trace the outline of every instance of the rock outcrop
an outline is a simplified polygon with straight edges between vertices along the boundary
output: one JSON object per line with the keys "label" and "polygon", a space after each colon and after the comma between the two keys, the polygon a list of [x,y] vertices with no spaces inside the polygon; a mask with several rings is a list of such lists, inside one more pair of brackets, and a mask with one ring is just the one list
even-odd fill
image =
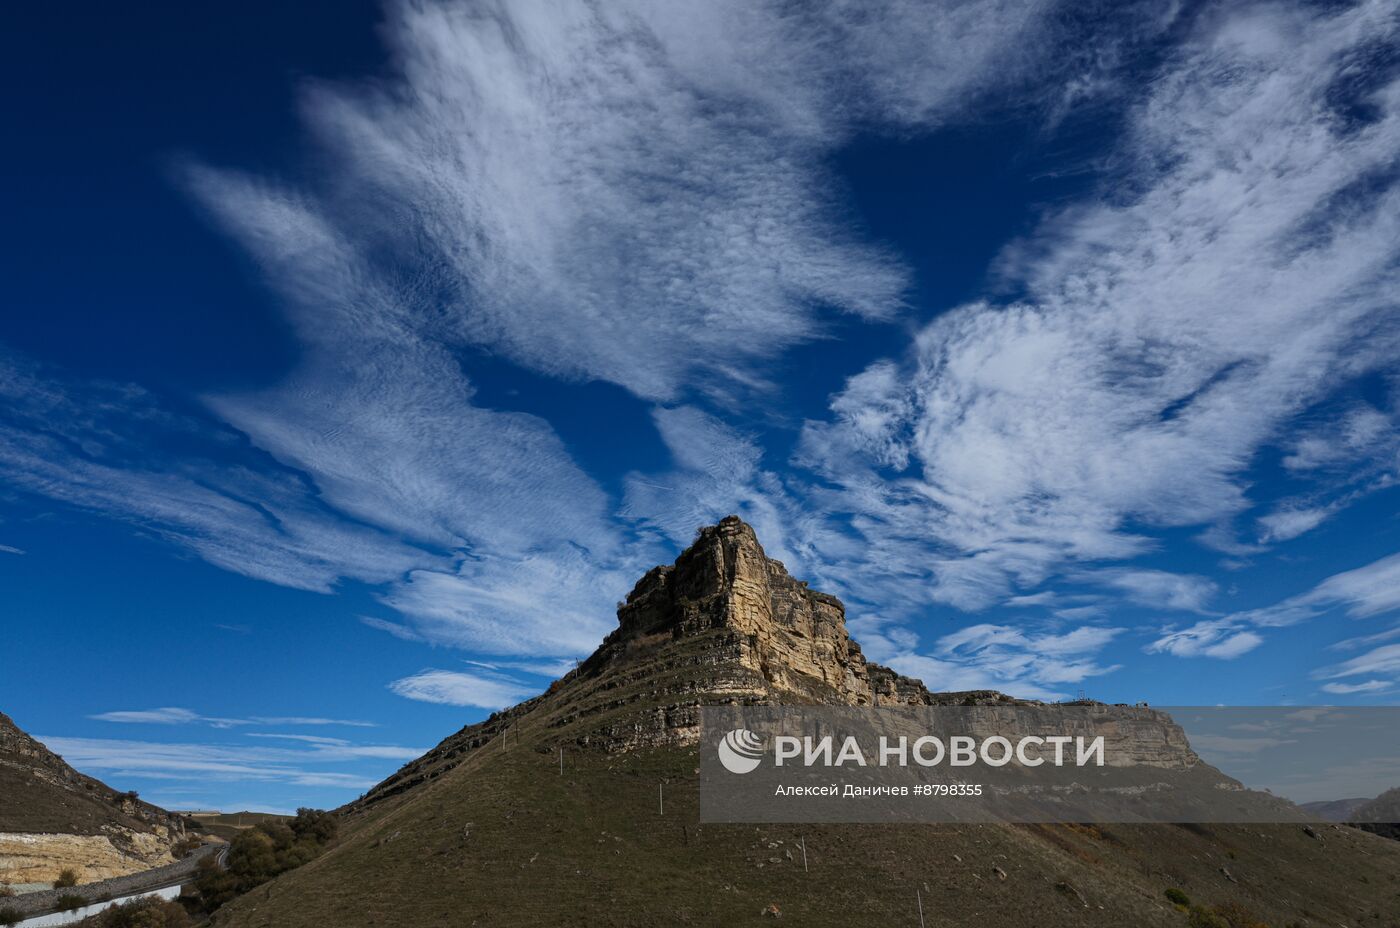
{"label": "rock outcrop", "polygon": [[0,883],[11,885],[53,883],[64,870],[70,870],[84,883],[135,873],[174,862],[168,833],[137,831],[114,825],[108,835],[0,833]]}
{"label": "rock outcrop", "polygon": [[8,716],[0,713],[0,884],[52,882],[63,869],[74,869],[84,882],[129,873],[172,862],[171,849],[185,834],[182,818],[80,773],[18,727]]}
{"label": "rock outcrop", "polygon": [[[1005,731],[1006,720],[994,710],[1037,704],[993,691],[930,692],[924,684],[868,660],[848,633],[843,603],[791,576],[780,561],[767,557],[753,529],[734,515],[698,531],[695,541],[673,563],[648,570],[618,609],[618,626],[591,656],[541,695],[457,732],[347,808],[360,809],[445,773],[474,751],[491,744],[521,723],[543,724],[578,745],[616,751],[694,744],[700,733],[701,705],[959,706],[977,708],[990,733]],[[1198,764],[1181,729],[1169,717],[1145,708],[1098,705],[1095,733],[1107,735],[1113,755],[1130,763],[1184,769]]]}

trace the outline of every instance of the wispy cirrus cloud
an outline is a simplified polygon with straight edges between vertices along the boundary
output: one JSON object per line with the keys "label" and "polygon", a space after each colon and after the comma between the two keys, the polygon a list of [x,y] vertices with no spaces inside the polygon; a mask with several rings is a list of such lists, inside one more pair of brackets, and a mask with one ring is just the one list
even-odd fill
{"label": "wispy cirrus cloud", "polygon": [[384,532],[344,518],[318,500],[305,475],[281,466],[252,447],[236,432],[195,409],[182,410],[172,401],[132,384],[83,381],[10,352],[0,353],[0,474],[10,487],[125,521],[231,571],[286,586],[328,592],[344,577],[384,583],[412,568],[444,563],[442,556],[408,545]]}
{"label": "wispy cirrus cloud", "polygon": [[362,720],[301,716],[229,718],[205,716],[187,708],[177,707],[164,707],[146,710],[119,710],[100,713],[88,716],[95,720],[127,724],[151,724],[168,725],[203,724],[218,728],[225,728],[250,725],[273,725],[306,726],[335,725],[355,727],[375,727],[376,723]]}
{"label": "wispy cirrus cloud", "polygon": [[[318,285],[360,290],[365,267],[381,255],[395,263],[381,280],[405,314],[437,340],[479,345],[552,377],[610,380],[650,400],[673,400],[687,387],[724,391],[759,385],[758,363],[824,333],[826,309],[885,319],[901,309],[907,274],[895,259],[849,232],[823,160],[860,125],[927,126],[968,113],[993,87],[1027,86],[1070,60],[1049,50],[1065,38],[1057,4],[988,3],[935,5],[886,0],[869,9],[834,1],[795,8],[782,3],[646,4],[415,3],[390,5],[387,27],[394,53],[393,76],[372,84],[311,84],[302,111],[324,151],[317,179],[289,198],[318,217],[302,248],[284,243],[278,253],[295,265],[332,238],[355,244],[359,262],[336,264]],[[193,188],[224,214],[240,214],[249,204],[231,176],[200,170]],[[254,235],[280,233],[288,198],[257,208]]]}
{"label": "wispy cirrus cloud", "polygon": [[1400,609],[1400,553],[1382,558],[1364,566],[1332,575],[1315,585],[1312,589],[1269,606],[1235,614],[1232,620],[1262,627],[1278,627],[1296,624],[1333,611],[1339,611],[1353,619],[1371,618]]}
{"label": "wispy cirrus cloud", "polygon": [[426,669],[415,674],[392,682],[388,688],[396,694],[417,701],[456,706],[470,706],[493,709],[506,708],[537,692],[536,688],[504,675],[487,671],[465,672],[436,669]]}
{"label": "wispy cirrus cloud", "polygon": [[[1351,81],[1370,47],[1395,38],[1397,26],[1386,3],[1363,3],[1331,11],[1271,6],[1214,9],[1201,17],[1129,115],[1115,186],[1096,201],[1063,210],[1003,257],[1003,271],[1026,297],[1010,305],[974,303],[942,316],[918,334],[909,360],[874,364],[834,399],[831,420],[808,423],[798,460],[841,488],[827,503],[845,510],[865,537],[912,568],[921,562],[933,600],[972,610],[1005,600],[1076,564],[1128,559],[1156,548],[1156,532],[1205,524],[1226,544],[1231,521],[1251,508],[1249,467],[1286,424],[1362,372],[1386,369],[1392,362],[1400,190],[1389,167],[1400,141],[1400,108],[1393,75]],[[1204,627],[1172,639],[1171,653],[1237,654],[1257,641]],[[1326,512],[1299,513],[1265,522],[1276,540],[1318,523]],[[1203,610],[1210,589],[1186,584],[1175,596],[1176,607]],[[1358,421],[1354,435],[1376,430]]]}
{"label": "wispy cirrus cloud", "polygon": [[1040,699],[1061,699],[1071,694],[1065,688],[1119,669],[1118,665],[1099,665],[1093,657],[1125,630],[1120,628],[1082,626],[1066,632],[1037,632],[1018,627],[985,623],[969,626],[938,638],[928,654],[906,649],[880,657],[894,669],[919,678],[935,690],[994,689]]}
{"label": "wispy cirrus cloud", "polygon": [[[1203,621],[1184,629],[1168,627],[1148,649],[1186,657],[1203,656],[1230,659],[1252,650],[1264,641],[1263,634],[1268,629],[1286,627],[1337,612],[1353,619],[1370,618],[1400,609],[1400,555],[1391,555],[1359,568],[1339,573],[1325,579],[1306,592],[1285,599],[1272,605]],[[1400,633],[1392,630],[1337,642],[1333,648],[1352,649],[1381,642]],[[1358,665],[1360,668],[1347,673],[1368,673],[1367,666]],[[1344,692],[1334,687],[1327,692]]]}
{"label": "wispy cirrus cloud", "polygon": [[1217,584],[1205,577],[1179,574],[1166,571],[1136,568],[1110,568],[1080,575],[1085,582],[1100,584],[1119,592],[1130,602],[1149,607],[1202,613],[1211,599],[1218,591]]}
{"label": "wispy cirrus cloud", "polygon": [[[1335,680],[1348,677],[1361,676],[1388,675],[1394,680],[1400,680],[1400,644],[1393,644],[1376,648],[1366,653],[1334,665],[1319,669],[1315,674],[1318,678]],[[1368,687],[1372,686],[1374,681],[1360,685]]]}
{"label": "wispy cirrus cloud", "polygon": [[1178,657],[1207,657],[1225,660],[1234,659],[1257,648],[1264,642],[1263,636],[1243,623],[1226,619],[1201,621],[1183,629],[1171,627],[1164,629],[1162,635],[1147,647],[1148,652],[1168,653]]}
{"label": "wispy cirrus cloud", "polygon": [[203,780],[280,782],[293,786],[362,790],[375,784],[386,771],[380,764],[371,769],[348,771],[335,767],[377,761],[405,761],[421,755],[423,748],[392,745],[360,745],[349,743],[313,742],[302,748],[263,747],[258,745],[143,741],[139,740],[38,736],[38,740],[79,770],[107,773],[112,776],[197,781]]}
{"label": "wispy cirrus cloud", "polygon": [[1396,681],[1374,679],[1356,683],[1345,683],[1333,682],[1324,684],[1319,688],[1325,692],[1338,695],[1377,694],[1388,691],[1396,687]]}

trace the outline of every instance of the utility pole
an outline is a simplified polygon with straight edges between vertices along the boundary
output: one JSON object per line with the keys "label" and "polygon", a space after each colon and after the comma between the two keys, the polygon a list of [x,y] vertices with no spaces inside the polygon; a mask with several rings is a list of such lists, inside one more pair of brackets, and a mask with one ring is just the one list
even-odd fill
{"label": "utility pole", "polygon": [[562,744],[559,749],[559,771],[561,778],[564,771],[564,756]]}
{"label": "utility pole", "polygon": [[921,895],[921,891],[916,888],[916,896],[918,907],[919,920],[920,928],[925,928],[924,916],[922,906]]}
{"label": "utility pole", "polygon": [[664,801],[663,784],[658,783],[659,814],[664,815]]}
{"label": "utility pole", "polygon": [[807,853],[805,847],[805,836],[801,836],[800,839],[804,868],[804,872],[808,872],[808,864]]}

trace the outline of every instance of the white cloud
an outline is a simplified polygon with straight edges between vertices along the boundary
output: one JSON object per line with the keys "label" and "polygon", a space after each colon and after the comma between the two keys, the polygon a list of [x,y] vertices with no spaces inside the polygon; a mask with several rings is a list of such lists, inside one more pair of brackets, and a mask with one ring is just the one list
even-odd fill
{"label": "white cloud", "polygon": [[640,569],[624,571],[597,562],[576,546],[536,551],[521,557],[485,554],[462,562],[456,572],[414,571],[382,597],[386,604],[407,615],[412,631],[426,640],[496,655],[569,656],[588,654],[615,625],[615,604],[640,574]]}
{"label": "white cloud", "polygon": [[0,553],[5,553],[17,555],[24,555],[26,552],[22,549],[13,546],[0,544]]}
{"label": "white cloud", "polygon": [[168,707],[150,710],[124,711],[112,711],[90,716],[97,720],[122,723],[157,724],[183,724],[201,720],[202,717],[190,710],[176,707]]}
{"label": "white cloud", "polygon": [[[902,310],[907,274],[896,260],[852,234],[828,172],[829,157],[860,128],[920,129],[980,112],[992,89],[1015,83],[1024,90],[1101,66],[1067,38],[1057,5],[994,1],[931,6],[890,0],[879,3],[560,4],[427,2],[394,4],[387,15],[392,65],[376,83],[310,86],[303,110],[321,148],[301,183],[274,184],[194,165],[184,179],[222,225],[249,249],[284,295],[302,354],[290,378],[256,393],[206,398],[237,433],[170,412],[135,387],[62,384],[0,370],[0,390],[34,408],[22,427],[0,432],[0,474],[21,489],[130,521],[227,569],[298,588],[329,592],[345,577],[377,585],[407,619],[387,631],[502,653],[571,654],[592,645],[643,556],[624,554],[606,494],[574,462],[548,422],[476,403],[460,349],[477,346],[547,376],[612,381],[649,400],[736,396],[771,386],[759,366],[796,344],[825,336],[835,313],[885,320]],[[656,414],[692,490],[649,524],[707,521],[732,500],[781,554],[819,564],[843,561],[856,544],[817,517],[799,524],[773,475],[755,471],[752,491],[730,494],[716,465],[684,450],[706,424],[698,411],[680,406]],[[129,434],[181,429],[218,448],[172,461],[149,454]],[[922,600],[918,574],[897,565],[880,575],[902,602]],[[568,605],[551,617],[539,600]]]}
{"label": "white cloud", "polygon": [[352,727],[375,727],[375,723],[362,720],[299,716],[279,717],[256,716],[245,718],[230,718],[205,716],[187,708],[175,707],[164,707],[148,710],[124,710],[110,711],[89,716],[96,720],[127,724],[205,724],[218,729],[257,724],[266,725],[311,726],[334,725]]}
{"label": "white cloud", "polygon": [[1256,632],[1248,630],[1241,623],[1228,620],[1205,620],[1184,629],[1165,629],[1163,635],[1147,647],[1148,652],[1168,653],[1180,657],[1208,657],[1225,660],[1233,659],[1253,650],[1263,643],[1263,637]]}
{"label": "white cloud", "polygon": [[1272,544],[1298,537],[1321,524],[1333,515],[1336,510],[1332,507],[1317,507],[1297,508],[1289,506],[1258,518],[1257,522],[1260,528],[1260,540],[1266,544]]}
{"label": "white cloud", "polygon": [[[1230,8],[1205,16],[1131,111],[1119,159],[1125,173],[1096,202],[1053,215],[1033,238],[1006,253],[1003,271],[1027,296],[1009,307],[978,302],[942,316],[918,334],[910,361],[873,366],[832,403],[833,419],[807,424],[799,459],[842,488],[826,501],[902,564],[924,566],[938,600],[972,610],[1006,598],[1075,563],[1129,558],[1154,546],[1153,531],[1195,525],[1222,526],[1251,507],[1248,471],[1257,454],[1295,417],[1356,375],[1392,363],[1395,345],[1380,320],[1392,315],[1400,237],[1400,190],[1384,179],[1400,142],[1400,90],[1383,84],[1368,98],[1375,117],[1361,125],[1346,124],[1330,94],[1361,48],[1397,30],[1386,3],[1365,3],[1324,13],[1269,7]],[[1238,637],[1206,646],[1236,654],[1254,640]],[[1301,528],[1274,520],[1277,534]],[[1201,609],[1203,595],[1180,599]]]}
{"label": "white cloud", "polygon": [[1131,602],[1150,607],[1196,612],[1203,612],[1207,603],[1218,591],[1217,585],[1205,577],[1176,574],[1161,570],[1114,568],[1084,574],[1086,579],[1120,591]]}
{"label": "white cloud", "polygon": [[1361,458],[1374,460],[1388,455],[1392,458],[1387,463],[1394,467],[1393,457],[1398,434],[1392,417],[1371,405],[1358,405],[1347,410],[1339,417],[1333,414],[1324,421],[1304,430],[1292,443],[1293,450],[1281,462],[1290,470],[1305,472],[1346,464]]}
{"label": "white cloud", "polygon": [[342,512],[405,537],[444,548],[484,545],[501,552],[520,552],[544,541],[567,540],[606,551],[612,542],[605,495],[574,462],[549,424],[532,415],[484,409],[471,403],[474,390],[450,351],[418,331],[405,297],[367,269],[367,257],[324,226],[323,220],[293,196],[238,177],[195,169],[193,184],[231,231],[248,246],[291,300],[289,310],[307,347],[306,357],[287,381],[254,395],[213,397],[212,407],[280,460],[311,475],[324,498]]}
{"label": "white cloud", "polygon": [[[80,382],[0,350],[0,396],[8,415],[0,427],[0,474],[10,487],[118,518],[188,550],[224,569],[283,585],[326,592],[345,576],[376,583],[388,581],[414,566],[431,566],[443,559],[372,528],[345,520],[316,500],[303,476],[279,467],[265,455],[246,448],[238,434],[202,416],[173,411],[172,404],[134,385]],[[178,458],[154,451],[165,446],[183,449]]]}
{"label": "white cloud", "polygon": [[415,674],[392,682],[388,687],[396,694],[412,700],[449,705],[500,709],[508,707],[535,693],[532,687],[501,675],[482,673],[470,673],[433,669],[426,669]]}
{"label": "white cloud", "polygon": [[1400,623],[1389,629],[1368,635],[1352,637],[1338,641],[1328,646],[1329,650],[1353,650],[1379,643],[1393,638],[1400,637]]}
{"label": "white cloud", "polygon": [[1291,625],[1317,617],[1332,610],[1341,609],[1351,618],[1370,618],[1400,608],[1400,553],[1380,559],[1362,567],[1332,575],[1306,592],[1283,600],[1271,606],[1240,613],[1230,618],[1235,621],[1248,622],[1261,627],[1278,627]]}
{"label": "white cloud", "polygon": [[[885,319],[901,308],[906,273],[889,256],[847,234],[823,160],[860,125],[926,126],[968,111],[987,88],[1066,66],[1048,47],[1060,37],[1047,15],[1056,5],[995,2],[931,6],[894,0],[871,7],[832,2],[794,8],[778,2],[555,4],[430,2],[391,4],[386,28],[393,49],[393,75],[373,84],[312,85],[302,109],[324,151],[316,184],[257,209],[251,237],[272,243],[289,262],[301,263],[332,242],[355,241],[358,261],[338,261],[312,286],[318,298],[343,285],[357,291],[372,254],[411,265],[390,289],[391,299],[438,340],[478,345],[553,377],[614,381],[648,400],[672,401],[689,384],[724,391],[760,383],[754,364],[824,333],[824,308]],[[225,213],[238,213],[246,204],[236,185],[206,171],[196,187]],[[309,227],[295,215],[310,204],[319,218]],[[306,246],[281,241],[296,228]]]}
{"label": "white cloud", "polygon": [[875,649],[866,648],[871,656],[900,672],[919,678],[933,690],[997,689],[1020,697],[1054,700],[1066,697],[1065,684],[1080,684],[1091,677],[1117,671],[1118,665],[1102,666],[1092,658],[1125,630],[1085,625],[1063,633],[1035,633],[1016,627],[984,623],[967,627],[938,638],[930,654],[918,653],[909,648],[894,648],[878,639]]}
{"label": "white cloud", "polygon": [[1317,671],[1316,676],[1325,679],[1335,679],[1353,676],[1389,675],[1400,678],[1400,643],[1380,647],[1351,659]]}
{"label": "white cloud", "polygon": [[140,741],[132,740],[41,736],[37,739],[80,771],[114,771],[114,776],[199,781],[268,781],[306,787],[320,786],[359,790],[375,785],[386,771],[376,769],[375,775],[324,768],[324,766],[369,761],[404,761],[420,755],[424,749],[391,745],[358,745],[347,743],[310,743],[304,748],[290,748]]}
{"label": "white cloud", "polygon": [[1364,693],[1376,693],[1390,689],[1395,686],[1395,681],[1375,680],[1370,680],[1354,684],[1342,683],[1328,683],[1321,686],[1322,691],[1333,694],[1346,695]]}

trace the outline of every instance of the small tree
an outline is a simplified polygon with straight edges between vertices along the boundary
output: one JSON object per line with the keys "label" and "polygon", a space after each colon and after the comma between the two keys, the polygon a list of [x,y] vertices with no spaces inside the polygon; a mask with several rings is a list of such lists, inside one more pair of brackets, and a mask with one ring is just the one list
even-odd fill
{"label": "small tree", "polygon": [[65,868],[60,873],[54,883],[54,888],[69,888],[78,885],[79,880],[75,871],[70,868]]}

